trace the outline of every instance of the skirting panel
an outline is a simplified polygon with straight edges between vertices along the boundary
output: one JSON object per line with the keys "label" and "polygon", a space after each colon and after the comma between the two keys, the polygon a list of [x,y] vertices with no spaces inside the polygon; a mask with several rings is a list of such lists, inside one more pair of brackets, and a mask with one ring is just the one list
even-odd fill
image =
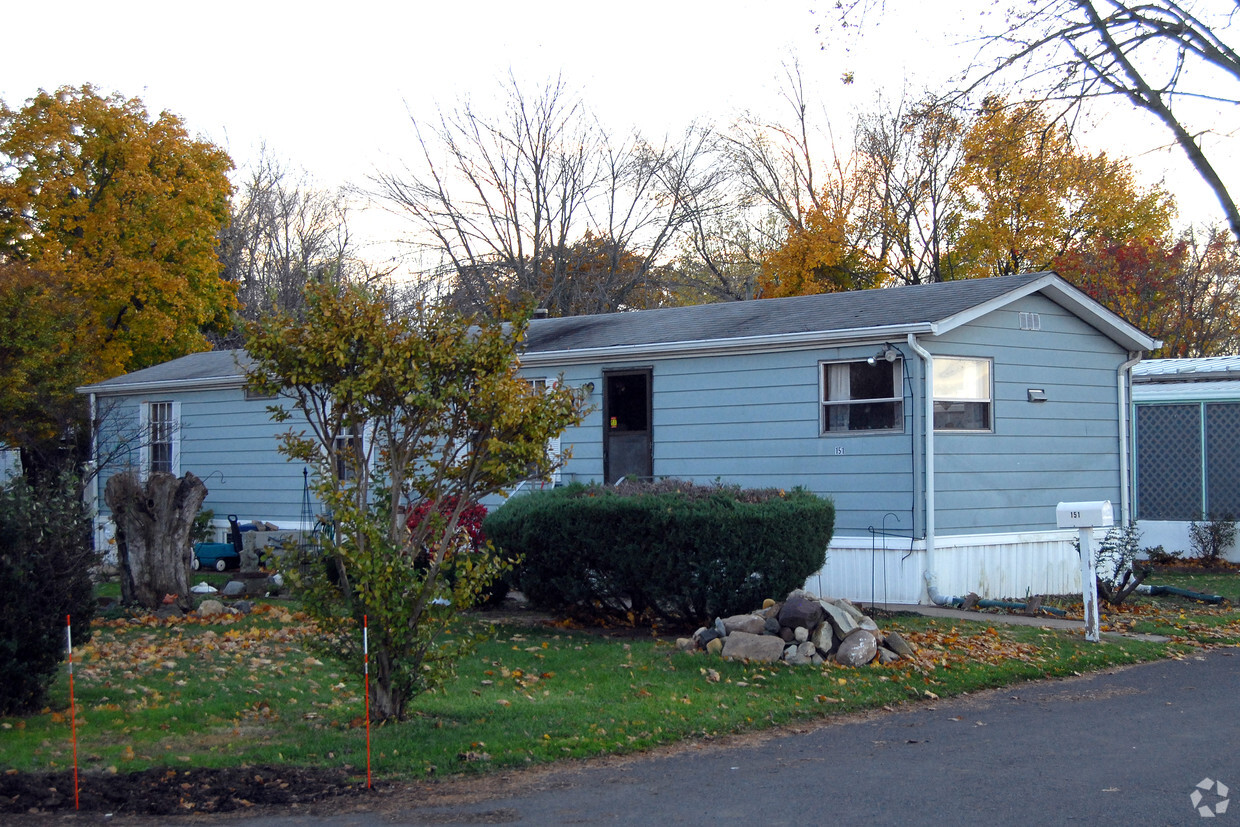
{"label": "skirting panel", "polygon": [[[1021,599],[1034,594],[1080,594],[1080,562],[1072,541],[1075,533],[1056,531],[936,537],[934,556],[939,594],[946,596],[964,596],[971,592],[989,599]],[[821,596],[842,597],[858,602],[875,605],[930,603],[923,576],[926,566],[925,542],[863,537],[839,537],[832,540],[823,570],[808,579],[804,588]]]}

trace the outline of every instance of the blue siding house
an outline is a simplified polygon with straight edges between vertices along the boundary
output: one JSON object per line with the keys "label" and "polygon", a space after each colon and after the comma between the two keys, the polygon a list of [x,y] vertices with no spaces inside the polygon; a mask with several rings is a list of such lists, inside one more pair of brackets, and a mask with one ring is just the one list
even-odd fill
{"label": "blue siding house", "polygon": [[[816,592],[874,602],[905,603],[929,600],[925,573],[934,573],[939,593],[1002,597],[1080,591],[1074,532],[1055,529],[1059,501],[1110,500],[1120,519],[1129,518],[1127,423],[1130,369],[1156,342],[1050,272],[927,285],[532,321],[521,354],[521,372],[534,383],[560,381],[588,390],[594,409],[583,423],[563,433],[559,446],[570,453],[560,479],[611,482],[626,477],[677,477],[758,487],[803,487],[835,500],[838,523],[825,568],[806,584]],[[102,406],[123,398],[129,408],[173,401],[166,415],[179,423],[178,471],[191,470],[208,481],[207,507],[303,528],[303,469],[275,454],[277,426],[265,420],[267,401],[245,400],[237,354],[200,354],[81,389]]]}

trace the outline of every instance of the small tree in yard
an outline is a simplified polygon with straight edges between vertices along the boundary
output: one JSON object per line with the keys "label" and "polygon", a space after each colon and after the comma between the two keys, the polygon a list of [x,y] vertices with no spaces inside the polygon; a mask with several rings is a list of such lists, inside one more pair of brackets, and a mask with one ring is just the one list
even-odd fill
{"label": "small tree in yard", "polygon": [[75,644],[89,641],[94,607],[90,570],[97,559],[90,542],[90,520],[75,480],[63,475],[34,489],[22,478],[16,478],[0,488],[0,684],[0,715],[21,714],[36,711],[45,705],[47,692],[66,649],[65,616],[72,617]]}
{"label": "small tree in yard", "polygon": [[[463,512],[480,499],[532,475],[545,476],[560,462],[546,452],[547,441],[581,419],[583,400],[563,386],[538,392],[517,375],[515,350],[525,331],[524,318],[482,323],[440,308],[420,304],[397,315],[382,295],[356,287],[311,286],[307,291],[307,309],[302,321],[281,315],[250,327],[248,349],[256,361],[248,378],[252,390],[289,399],[292,410],[279,405],[269,408],[279,422],[298,416],[309,428],[284,434],[282,451],[317,468],[313,484],[334,528],[323,550],[287,551],[297,564],[288,570],[330,651],[360,666],[362,658],[361,624],[365,616],[370,630],[371,714],[375,720],[402,719],[409,699],[443,682],[475,641],[450,623],[499,575],[505,564],[487,548],[474,553],[467,533],[458,530]],[[405,513],[421,508],[425,518],[408,525]]]}

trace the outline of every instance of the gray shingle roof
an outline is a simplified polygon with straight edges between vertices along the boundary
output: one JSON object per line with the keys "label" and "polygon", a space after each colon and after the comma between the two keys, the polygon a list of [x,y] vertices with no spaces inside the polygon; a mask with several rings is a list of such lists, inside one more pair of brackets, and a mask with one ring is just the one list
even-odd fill
{"label": "gray shingle roof", "polygon": [[873,329],[941,321],[1014,291],[1038,279],[1045,278],[1048,273],[1027,273],[1001,277],[785,298],[667,308],[646,311],[537,320],[531,322],[524,348],[525,354],[670,343],[806,333]]}
{"label": "gray shingle roof", "polygon": [[[1046,272],[799,297],[701,305],[612,314],[532,320],[523,347],[523,361],[542,359],[557,361],[572,350],[583,360],[595,352],[656,347],[673,350],[683,344],[687,352],[691,343],[733,342],[785,336],[857,334],[881,337],[885,332],[943,323],[988,305],[1037,290],[1092,322],[1131,350],[1149,349],[1157,343],[1054,275]],[[79,392],[133,393],[161,386],[237,386],[251,361],[243,350],[198,353],[79,389]]]}
{"label": "gray shingle roof", "polygon": [[167,362],[80,388],[79,392],[95,392],[136,390],[149,386],[160,385],[170,382],[192,382],[229,384],[238,382],[252,361],[246,351],[238,349],[195,353]]}

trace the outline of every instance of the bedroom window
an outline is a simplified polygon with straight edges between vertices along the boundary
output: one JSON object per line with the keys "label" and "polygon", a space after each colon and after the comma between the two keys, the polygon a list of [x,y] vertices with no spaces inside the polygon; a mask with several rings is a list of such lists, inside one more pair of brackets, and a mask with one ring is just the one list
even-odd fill
{"label": "bedroom window", "polygon": [[942,431],[989,431],[992,427],[992,398],[991,363],[989,359],[935,357],[933,382],[934,392],[934,429]]}
{"label": "bedroom window", "polygon": [[881,360],[872,365],[865,361],[822,364],[822,433],[897,431],[903,430],[902,386],[903,366],[901,358],[891,362]]}
{"label": "bedroom window", "polygon": [[171,401],[152,401],[143,403],[141,409],[141,431],[140,460],[141,472],[145,477],[153,473],[169,473],[180,475],[179,439],[180,402]]}
{"label": "bedroom window", "polygon": [[336,437],[333,452],[336,478],[344,483],[357,479],[361,463],[365,462],[362,429],[357,425],[350,427],[350,433]]}

